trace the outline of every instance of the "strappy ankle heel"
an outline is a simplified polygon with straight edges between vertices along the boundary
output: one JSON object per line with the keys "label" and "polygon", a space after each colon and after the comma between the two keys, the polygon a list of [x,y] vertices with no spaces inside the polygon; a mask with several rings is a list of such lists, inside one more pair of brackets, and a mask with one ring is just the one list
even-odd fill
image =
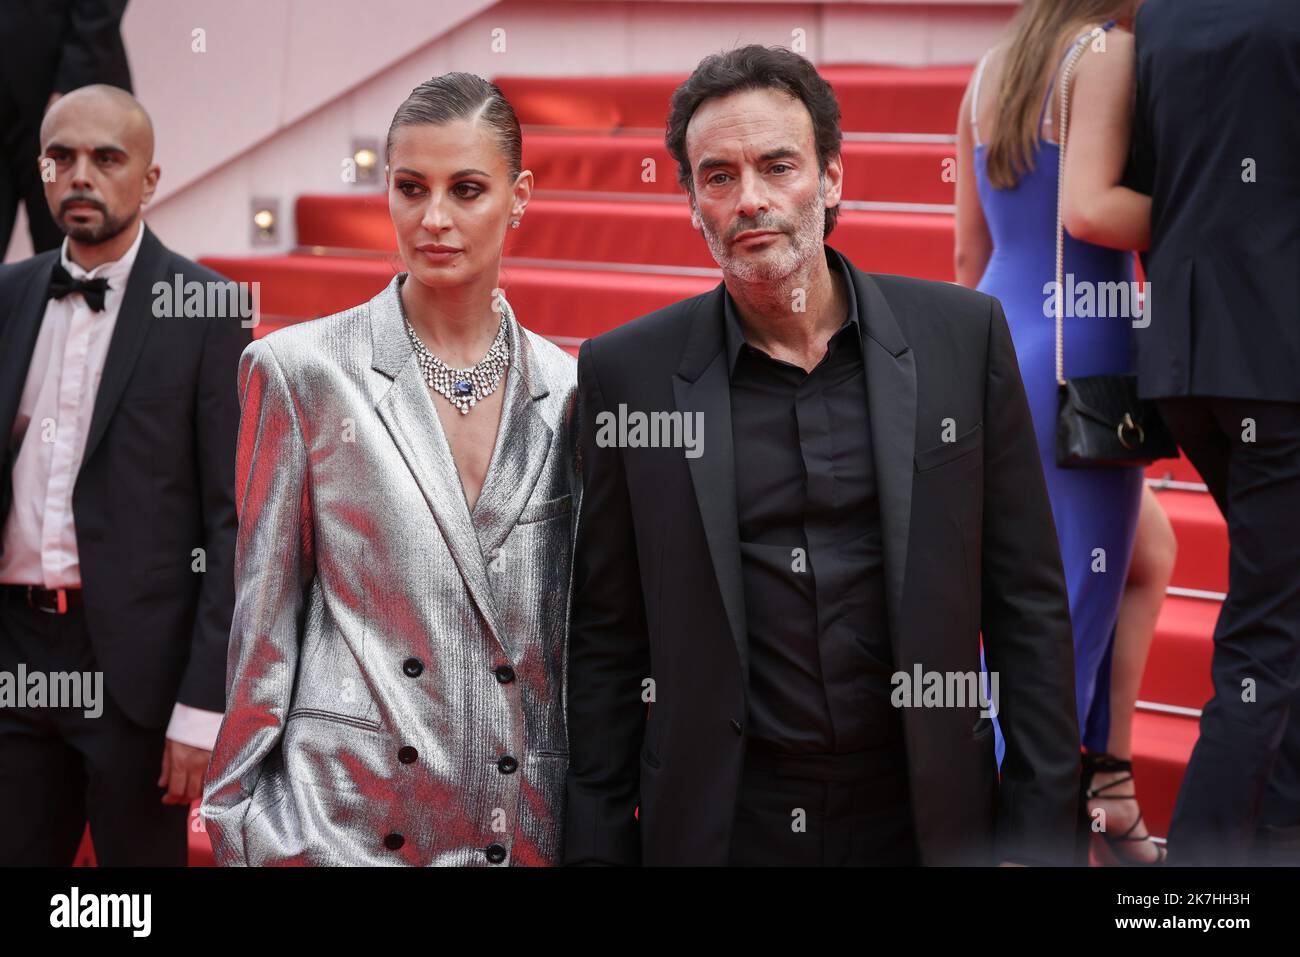
{"label": "strappy ankle heel", "polygon": [[[1138,815],[1131,826],[1118,836],[1112,834],[1108,829],[1093,833],[1093,845],[1099,859],[1107,866],[1149,867],[1162,865],[1166,857],[1166,849],[1149,835],[1138,837],[1131,836],[1143,820],[1140,808]],[[1084,797],[1084,809],[1091,823],[1091,814],[1087,808],[1087,802],[1093,800],[1136,800],[1136,794],[1112,794],[1104,793],[1118,786],[1133,782],[1132,763],[1105,753],[1085,753],[1083,757],[1082,786]],[[1157,857],[1150,861],[1134,857],[1123,850],[1125,845],[1150,841],[1158,849]],[[1097,788],[1092,787],[1093,776],[1097,773],[1125,773],[1123,777]]]}

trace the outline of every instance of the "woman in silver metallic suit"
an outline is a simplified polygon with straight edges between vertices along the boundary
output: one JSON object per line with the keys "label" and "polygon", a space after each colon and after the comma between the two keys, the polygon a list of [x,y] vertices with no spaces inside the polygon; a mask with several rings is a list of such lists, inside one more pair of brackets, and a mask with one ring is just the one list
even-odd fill
{"label": "woman in silver metallic suit", "polygon": [[237,458],[239,525],[235,571],[237,595],[228,660],[227,709],[206,778],[202,812],[218,864],[548,865],[560,862],[567,750],[563,687],[573,533],[580,491],[575,469],[575,360],[553,344],[520,326],[498,283],[507,230],[519,226],[532,191],[532,173],[521,169],[520,124],[496,86],[472,74],[452,73],[421,83],[397,111],[388,134],[387,194],[400,252],[407,269],[367,304],[271,333],[244,350],[238,380],[242,409]]}

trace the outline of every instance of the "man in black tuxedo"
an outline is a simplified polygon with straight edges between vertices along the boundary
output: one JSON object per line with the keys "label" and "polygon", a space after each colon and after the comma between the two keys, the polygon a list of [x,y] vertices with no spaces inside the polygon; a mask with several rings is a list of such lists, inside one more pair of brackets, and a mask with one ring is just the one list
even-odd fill
{"label": "man in black tuxedo", "polygon": [[[1070,620],[1057,539],[1012,341],[998,301],[955,285],[861,272],[823,241],[838,214],[841,186],[839,111],[832,92],[808,61],[785,50],[750,46],[706,59],[674,95],[667,135],[694,218],[725,275],[719,287],[583,343],[579,360],[584,491],[576,554],[568,674],[570,757],[565,859],[572,864],[834,864],[1069,863],[1073,851],[1079,765]],[[980,630],[1007,752],[998,777],[992,721],[953,678],[979,679]],[[954,692],[921,696],[935,674]]]}
{"label": "man in black tuxedo", "polygon": [[45,187],[49,208],[67,237],[64,247],[0,269],[0,421],[5,439],[0,477],[0,677],[102,674],[103,698],[87,710],[16,697],[0,706],[0,864],[70,864],[88,819],[100,864],[186,864],[188,806],[197,798],[224,704],[225,659],[232,612],[235,523],[233,472],[239,412],[236,384],[238,358],[251,337],[239,314],[193,316],[193,304],[170,301],[178,285],[228,282],[165,248],[140,219],[158,178],[150,119],[130,94],[106,85],[69,92],[49,110],[42,127],[43,152],[57,174]]}
{"label": "man in black tuxedo", "polygon": [[33,247],[37,253],[52,249],[61,244],[64,235],[48,212],[35,159],[39,151],[39,128],[44,111],[64,92],[100,82],[131,91],[131,78],[119,28],[127,0],[8,0],[0,6],[0,164],[0,259],[9,243],[19,201],[25,204]]}
{"label": "man in black tuxedo", "polygon": [[1212,670],[1215,695],[1202,711],[1199,736],[1180,791],[1169,834],[1169,864],[1237,864],[1252,860],[1300,864],[1300,374],[1300,125],[1295,118],[1300,96],[1300,5],[1293,0],[1147,0],[1136,20],[1138,94],[1135,118],[1136,177],[1152,194],[1152,241],[1145,263],[1154,303],[1149,326],[1136,331],[1140,396],[1155,399],[1174,436],[1203,478],[1228,523],[1230,589],[1215,630]]}

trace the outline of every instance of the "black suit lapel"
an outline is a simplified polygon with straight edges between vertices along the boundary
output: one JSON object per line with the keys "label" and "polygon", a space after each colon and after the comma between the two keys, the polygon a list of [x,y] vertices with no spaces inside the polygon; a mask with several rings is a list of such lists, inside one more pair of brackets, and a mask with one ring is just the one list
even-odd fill
{"label": "black suit lapel", "polygon": [[44,260],[35,267],[24,291],[14,296],[15,306],[0,340],[0,430],[0,502],[0,525],[6,520],[11,502],[12,469],[18,450],[10,447],[13,428],[47,302],[46,294],[53,267],[61,254],[55,250],[39,255]]}
{"label": "black suit lapel", "polygon": [[47,292],[53,267],[61,253],[55,250],[40,255],[45,261],[37,266],[24,292],[15,296],[16,306],[0,345],[0,381],[3,385],[3,392],[0,396],[0,423],[6,443],[11,433],[47,302]]}
{"label": "black suit lapel", "polygon": [[141,351],[153,317],[152,303],[154,285],[159,279],[171,283],[172,278],[161,275],[166,258],[166,250],[142,222],[144,234],[129,276],[106,357],[93,411],[82,461],[83,465],[90,460],[111,419]]}
{"label": "black suit lapel", "polygon": [[891,641],[897,657],[905,573],[907,564],[913,484],[917,403],[917,380],[914,355],[901,332],[893,312],[874,280],[842,257],[852,278],[857,297],[868,398],[868,409],[874,470],[878,488]]}
{"label": "black suit lapel", "polygon": [[723,326],[723,284],[697,303],[681,365],[672,380],[677,410],[686,415],[701,413],[703,451],[698,457],[687,459],[713,568],[747,685],[748,675],[747,624],[739,547],[730,392]]}

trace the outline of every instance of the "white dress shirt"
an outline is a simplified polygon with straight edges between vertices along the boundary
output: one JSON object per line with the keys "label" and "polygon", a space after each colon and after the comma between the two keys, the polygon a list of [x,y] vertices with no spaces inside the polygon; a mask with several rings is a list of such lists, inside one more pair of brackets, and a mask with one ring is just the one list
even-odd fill
{"label": "white dress shirt", "polygon": [[[129,276],[143,238],[143,223],[137,223],[135,241],[121,258],[86,271],[69,258],[66,237],[61,248],[61,264],[76,279],[106,278],[109,284],[102,311],[92,310],[79,292],[47,301],[13,426],[12,441],[22,444],[12,470],[12,506],[3,526],[4,551],[0,558],[0,582],[56,588],[81,588],[81,579],[72,501],[73,487],[80,469],[104,365]],[[165,735],[171,740],[211,750],[223,714],[176,703]],[[36,430],[22,442],[29,428]]]}

